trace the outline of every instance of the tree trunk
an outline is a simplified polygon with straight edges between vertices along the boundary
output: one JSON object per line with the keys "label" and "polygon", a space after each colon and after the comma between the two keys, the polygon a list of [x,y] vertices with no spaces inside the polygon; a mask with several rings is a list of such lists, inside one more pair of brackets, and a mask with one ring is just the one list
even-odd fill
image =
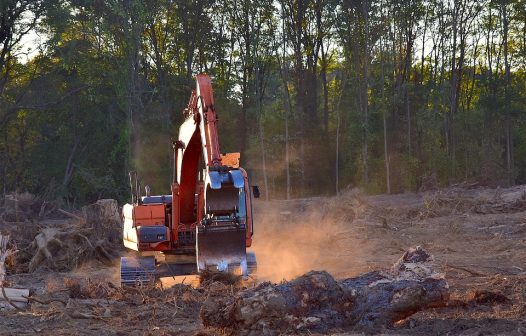
{"label": "tree trunk", "polygon": [[328,62],[326,50],[324,48],[323,41],[321,47],[321,76],[323,92],[323,124],[325,133],[328,133],[329,115],[328,89],[327,80],[327,72]]}
{"label": "tree trunk", "polygon": [[335,149],[335,191],[336,195],[339,195],[339,149],[340,139],[341,117],[341,112],[340,110],[342,97],[345,91],[347,76],[345,73],[341,83],[341,90],[340,95],[338,98],[338,102],[335,111],[337,115],[337,126],[336,130]]}
{"label": "tree trunk", "polygon": [[387,128],[385,97],[385,72],[384,74],[383,42],[380,38],[380,55],[381,77],[381,99],[383,126],[384,148],[384,158],[386,173],[386,183],[387,193],[390,194],[391,192],[390,177],[390,173],[388,151]]}
{"label": "tree trunk", "polygon": [[429,11],[425,7],[426,14],[425,14],[423,31],[422,35],[422,39],[421,60],[420,81],[421,86],[422,85],[424,84],[424,75],[425,55],[425,49],[426,35],[428,23],[428,15]]}
{"label": "tree trunk", "polygon": [[290,114],[292,114],[292,107],[290,98],[290,94],[288,88],[288,84],[283,71],[282,65],[280,65],[280,73],[282,81],[284,98],[285,102],[284,103],[284,107],[285,114],[284,118],[285,128],[285,159],[286,181],[286,199],[289,200],[290,198],[291,185],[290,176],[290,167],[289,144],[289,126],[288,119]]}
{"label": "tree trunk", "polygon": [[261,150],[261,154],[262,166],[264,183],[265,195],[265,200],[268,201],[269,199],[268,180],[266,168],[266,157],[265,153],[264,134],[262,119],[262,117],[260,114],[259,121],[259,134]]}
{"label": "tree trunk", "polygon": [[508,56],[508,33],[509,25],[506,1],[501,4],[503,35],[504,54],[505,70],[505,98],[504,107],[505,111],[506,143],[506,168],[508,185],[513,185],[514,183],[512,155],[513,148],[512,139],[512,129],[510,111],[510,99],[509,95],[510,77],[510,68]]}
{"label": "tree trunk", "polygon": [[256,91],[257,107],[259,119],[258,118],[259,124],[259,137],[261,149],[261,159],[263,178],[264,182],[265,200],[268,201],[270,197],[269,196],[269,187],[267,173],[266,162],[266,158],[264,138],[264,133],[262,117],[262,106],[263,92],[261,92],[262,89],[260,85],[259,75],[259,71],[256,71]]}
{"label": "tree trunk", "polygon": [[406,94],[406,107],[407,127],[407,138],[408,136],[407,142],[408,140],[407,146],[408,152],[408,156],[410,156],[412,151],[411,136],[412,138],[411,131],[411,115],[410,111],[409,92],[409,88],[407,85]]}
{"label": "tree trunk", "polygon": [[74,143],[69,156],[68,159],[66,166],[63,180],[62,184],[65,188],[68,185],[71,180],[73,173],[74,169],[73,160],[74,156],[75,156],[78,145],[78,140],[76,136],[75,135]]}
{"label": "tree trunk", "polygon": [[365,34],[364,57],[364,99],[363,103],[364,119],[363,131],[364,143],[363,148],[364,182],[366,186],[369,182],[369,176],[368,153],[369,151],[368,146],[369,110],[368,112],[369,75],[369,64],[370,60],[369,41],[369,23],[368,2],[363,2],[362,7],[363,12],[365,19]]}

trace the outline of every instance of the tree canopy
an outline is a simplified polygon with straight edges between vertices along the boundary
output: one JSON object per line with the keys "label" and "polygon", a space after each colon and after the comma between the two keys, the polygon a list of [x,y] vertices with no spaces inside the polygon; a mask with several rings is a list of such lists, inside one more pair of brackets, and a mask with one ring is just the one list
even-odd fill
{"label": "tree canopy", "polygon": [[[212,76],[217,109],[220,117],[220,138],[223,152],[241,151],[241,164],[249,170],[253,183],[260,185],[266,198],[286,198],[338,193],[343,187],[361,187],[371,193],[402,192],[472,180],[493,185],[510,185],[526,182],[526,3],[522,0],[340,0],[194,0],[118,0],[96,1],[74,0],[3,0],[0,7],[0,183],[4,193],[16,190],[34,192],[51,199],[62,199],[73,206],[102,197],[126,199],[128,170],[134,170],[158,193],[168,193],[171,178],[170,137],[175,137],[197,73],[205,72]],[[39,35],[43,39],[27,54],[28,38]]]}

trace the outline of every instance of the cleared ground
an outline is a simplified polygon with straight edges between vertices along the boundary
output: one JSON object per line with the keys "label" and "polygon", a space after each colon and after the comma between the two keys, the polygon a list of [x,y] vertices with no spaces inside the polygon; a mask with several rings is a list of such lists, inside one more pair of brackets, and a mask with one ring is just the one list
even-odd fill
{"label": "cleared ground", "polygon": [[[355,190],[350,190],[337,197],[314,198],[286,201],[257,202],[254,212],[257,221],[254,249],[257,255],[259,279],[277,282],[293,278],[311,270],[326,270],[339,279],[390,267],[408,247],[420,245],[433,255],[450,284],[451,300],[449,306],[422,311],[386,330],[366,330],[362,329],[332,330],[333,334],[373,333],[435,335],[526,334],[526,186],[503,189],[471,188],[460,186],[443,190],[417,194],[366,196]],[[24,311],[7,310],[0,313],[0,334],[96,334],[101,335],[128,334],[177,335],[183,333],[217,334],[221,331],[203,329],[199,316],[200,307],[214,283],[206,281],[198,290],[182,285],[169,289],[122,290],[116,287],[117,269],[91,262],[71,272],[52,272],[44,267],[33,273],[9,274],[8,281],[14,286],[29,287],[43,303],[34,302]],[[13,235],[39,231],[33,227],[22,228],[3,222],[0,229],[12,231]],[[40,227],[65,223],[39,223]],[[233,285],[232,292],[239,289]]]}

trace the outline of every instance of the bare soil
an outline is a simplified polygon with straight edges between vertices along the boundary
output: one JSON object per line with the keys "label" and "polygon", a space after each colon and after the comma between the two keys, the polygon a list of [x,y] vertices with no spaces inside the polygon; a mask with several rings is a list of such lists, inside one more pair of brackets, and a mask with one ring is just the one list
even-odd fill
{"label": "bare soil", "polygon": [[[437,191],[413,194],[366,196],[355,190],[344,191],[340,196],[266,202],[258,201],[255,206],[256,227],[254,249],[258,259],[258,281],[278,282],[293,279],[311,270],[325,270],[340,280],[371,271],[389,268],[408,247],[420,245],[433,255],[449,283],[452,298],[447,306],[419,312],[387,329],[348,329],[330,330],[328,334],[349,335],[353,334],[448,335],[526,335],[526,185],[503,189],[471,188],[459,186]],[[28,308],[21,311],[12,309],[0,311],[0,335],[50,334],[57,335],[172,335],[186,334],[217,335],[226,331],[204,328],[199,317],[200,308],[207,296],[219,288],[209,281],[197,290],[183,284],[168,288],[118,289],[117,266],[107,266],[94,260],[70,272],[52,271],[44,266],[32,273],[22,273],[23,267],[10,267],[7,279],[10,286],[30,288],[35,299]],[[67,225],[67,219],[60,221],[26,222],[24,227],[19,223],[0,222],[0,230],[10,232],[21,249],[44,227]],[[234,293],[240,289],[239,285],[222,285],[221,290]]]}

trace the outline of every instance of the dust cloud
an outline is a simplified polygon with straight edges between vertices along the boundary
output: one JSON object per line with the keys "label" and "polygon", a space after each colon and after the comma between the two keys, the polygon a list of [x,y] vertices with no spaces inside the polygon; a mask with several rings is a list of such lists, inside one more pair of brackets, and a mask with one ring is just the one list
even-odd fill
{"label": "dust cloud", "polygon": [[312,270],[325,270],[337,277],[346,277],[361,273],[367,269],[363,256],[371,246],[361,239],[355,219],[363,210],[365,206],[352,196],[324,199],[319,198],[274,202],[257,202],[254,209],[255,223],[254,243],[252,248],[256,255],[258,265],[257,274],[258,280],[277,282],[294,278]]}

